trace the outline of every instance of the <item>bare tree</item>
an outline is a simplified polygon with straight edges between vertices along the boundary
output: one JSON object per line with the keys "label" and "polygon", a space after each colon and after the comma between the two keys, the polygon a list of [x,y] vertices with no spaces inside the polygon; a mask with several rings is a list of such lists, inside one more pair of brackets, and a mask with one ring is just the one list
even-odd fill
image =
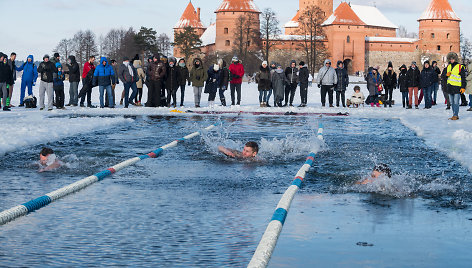
{"label": "bare tree", "polygon": [[303,49],[309,69],[314,76],[315,71],[318,66],[322,61],[322,57],[327,56],[327,51],[322,42],[325,34],[321,25],[324,21],[324,13],[319,7],[315,6],[310,6],[300,15],[299,22],[299,28],[296,32],[301,35],[302,41],[300,45]]}
{"label": "bare tree", "polygon": [[260,36],[261,34],[260,29],[260,25],[256,25],[256,17],[252,14],[246,14],[238,17],[236,21],[236,26],[234,31],[235,39],[233,43],[234,44],[233,48],[236,53],[238,53],[239,57],[245,62],[250,52],[254,53],[260,49]]}
{"label": "bare tree", "polygon": [[111,29],[106,35],[103,42],[103,50],[104,55],[105,55],[111,59],[118,59],[119,55],[119,51],[123,40],[126,33],[126,30],[122,29]]}
{"label": "bare tree", "polygon": [[281,33],[281,31],[278,26],[279,26],[279,21],[274,11],[270,8],[266,8],[262,13],[261,28],[261,34],[265,40],[265,42],[263,45],[263,55],[265,60],[268,61],[269,57],[270,50],[274,44],[271,40],[276,40]]}
{"label": "bare tree", "polygon": [[408,32],[407,28],[404,26],[400,25],[398,29],[397,30],[397,36],[403,38],[416,38],[419,36],[416,33],[412,32]]}
{"label": "bare tree", "polygon": [[168,34],[162,33],[157,38],[157,47],[160,53],[164,54],[164,55],[168,56],[171,48],[171,44],[169,36],[166,35]]}
{"label": "bare tree", "polygon": [[56,47],[53,52],[56,52],[60,54],[60,55],[64,55],[65,59],[67,59],[71,54],[73,50],[73,40],[71,39],[62,39]]}
{"label": "bare tree", "polygon": [[87,60],[84,55],[84,41],[83,43],[84,36],[84,32],[82,31],[80,31],[76,33],[72,39],[73,43],[73,46],[77,62],[78,62],[80,67],[82,68],[83,65]]}
{"label": "bare tree", "polygon": [[90,30],[86,30],[84,33],[83,40],[83,47],[85,55],[85,58],[88,60],[89,57],[93,55],[93,56],[97,56],[98,50],[96,42],[96,38],[94,33]]}
{"label": "bare tree", "polygon": [[460,36],[460,52],[462,60],[465,64],[469,63],[472,58],[472,44],[468,38],[466,38],[462,33]]}

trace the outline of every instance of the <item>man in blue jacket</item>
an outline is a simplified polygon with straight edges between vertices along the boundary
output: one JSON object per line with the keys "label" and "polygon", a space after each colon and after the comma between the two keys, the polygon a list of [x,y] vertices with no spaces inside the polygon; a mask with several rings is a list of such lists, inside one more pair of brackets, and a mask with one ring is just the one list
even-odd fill
{"label": "man in blue jacket", "polygon": [[38,77],[37,67],[36,67],[34,63],[34,59],[33,55],[28,55],[27,60],[22,66],[17,69],[17,71],[23,71],[20,92],[20,106],[22,107],[24,106],[25,90],[27,86],[28,88],[28,96],[33,95],[32,89],[35,84]]}
{"label": "man in blue jacket", "polygon": [[108,98],[109,108],[114,108],[113,103],[112,87],[111,85],[116,83],[115,80],[115,74],[112,66],[108,64],[108,61],[106,57],[101,57],[100,64],[96,68],[94,72],[93,85],[98,85],[100,94],[100,108],[104,108],[105,105],[104,100],[104,91],[106,90]]}

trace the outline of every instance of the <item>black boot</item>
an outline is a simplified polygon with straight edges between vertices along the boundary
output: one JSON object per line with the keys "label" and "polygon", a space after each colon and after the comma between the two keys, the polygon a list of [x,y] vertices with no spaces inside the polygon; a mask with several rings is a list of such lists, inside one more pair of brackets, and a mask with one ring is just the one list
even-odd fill
{"label": "black boot", "polygon": [[221,104],[222,106],[226,106],[226,101],[223,97],[221,100],[220,98]]}

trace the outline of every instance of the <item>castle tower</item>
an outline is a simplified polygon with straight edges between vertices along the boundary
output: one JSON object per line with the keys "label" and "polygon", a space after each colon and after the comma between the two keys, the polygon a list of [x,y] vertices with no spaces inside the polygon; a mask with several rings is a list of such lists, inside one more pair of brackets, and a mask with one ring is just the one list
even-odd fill
{"label": "castle tower", "polygon": [[448,0],[432,0],[427,8],[419,19],[419,36],[418,49],[425,53],[437,54],[443,56],[443,62],[446,55],[451,51],[460,54],[460,23],[461,21],[452,8]]}
{"label": "castle tower", "polygon": [[[202,23],[200,19],[200,9],[199,7],[196,11],[193,5],[190,1],[182,15],[180,19],[176,24],[173,29],[174,29],[174,35],[177,33],[181,32],[185,29],[184,28],[189,26],[193,28],[198,35],[200,36],[204,33],[206,29]],[[177,57],[182,57],[182,56],[178,48],[179,47],[174,47],[174,56]]]}
{"label": "castle tower", "polygon": [[299,10],[304,11],[307,7],[312,6],[316,6],[320,8],[325,14],[325,19],[332,15],[333,11],[333,4],[334,0],[299,0]]}
{"label": "castle tower", "polygon": [[252,22],[253,20],[254,29],[260,29],[260,20],[259,16],[261,12],[258,9],[252,0],[224,0],[215,12],[216,14],[216,34],[215,47],[216,51],[225,52],[229,52],[233,50],[234,46],[235,32],[237,25],[237,19],[241,16],[251,16]]}

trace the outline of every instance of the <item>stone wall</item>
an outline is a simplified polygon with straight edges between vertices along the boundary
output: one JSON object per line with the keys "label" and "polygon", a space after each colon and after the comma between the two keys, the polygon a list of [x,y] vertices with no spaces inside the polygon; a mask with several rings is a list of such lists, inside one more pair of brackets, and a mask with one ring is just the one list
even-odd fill
{"label": "stone wall", "polygon": [[409,52],[382,51],[366,51],[365,60],[366,72],[369,66],[380,66],[379,72],[382,73],[387,69],[389,60],[393,63],[393,67],[395,71],[398,71],[401,65],[405,64],[407,67],[410,66],[412,61],[416,61],[418,66],[421,66],[421,55],[419,51]]}

